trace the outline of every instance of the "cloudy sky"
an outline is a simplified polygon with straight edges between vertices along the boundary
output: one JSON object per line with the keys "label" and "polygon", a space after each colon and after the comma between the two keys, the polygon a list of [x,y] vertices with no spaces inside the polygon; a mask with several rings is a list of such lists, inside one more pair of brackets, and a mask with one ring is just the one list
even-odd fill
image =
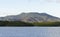
{"label": "cloudy sky", "polygon": [[0,0],[0,16],[13,15],[20,14],[18,13],[27,12],[25,13],[30,12],[41,12],[39,13],[44,12],[54,16],[60,17],[60,0]]}

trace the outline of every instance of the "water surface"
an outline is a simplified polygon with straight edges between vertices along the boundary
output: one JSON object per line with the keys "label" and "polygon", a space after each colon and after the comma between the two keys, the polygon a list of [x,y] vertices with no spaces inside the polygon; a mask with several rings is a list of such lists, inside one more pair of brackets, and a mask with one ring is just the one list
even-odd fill
{"label": "water surface", "polygon": [[0,37],[60,37],[60,27],[0,27]]}

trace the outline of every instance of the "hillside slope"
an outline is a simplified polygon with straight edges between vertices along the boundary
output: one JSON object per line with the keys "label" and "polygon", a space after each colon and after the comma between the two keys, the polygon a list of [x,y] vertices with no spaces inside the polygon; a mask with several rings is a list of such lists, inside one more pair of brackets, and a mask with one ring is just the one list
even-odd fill
{"label": "hillside slope", "polygon": [[4,17],[0,17],[0,21],[17,21],[30,22],[59,22],[60,20],[60,18],[50,15],[46,13],[42,13],[32,12],[30,13],[22,13],[18,15],[13,15]]}

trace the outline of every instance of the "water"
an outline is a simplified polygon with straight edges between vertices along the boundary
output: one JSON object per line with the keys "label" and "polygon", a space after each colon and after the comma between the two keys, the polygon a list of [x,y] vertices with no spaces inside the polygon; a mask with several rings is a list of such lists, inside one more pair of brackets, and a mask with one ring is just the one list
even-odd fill
{"label": "water", "polygon": [[60,37],[60,27],[0,27],[0,37]]}

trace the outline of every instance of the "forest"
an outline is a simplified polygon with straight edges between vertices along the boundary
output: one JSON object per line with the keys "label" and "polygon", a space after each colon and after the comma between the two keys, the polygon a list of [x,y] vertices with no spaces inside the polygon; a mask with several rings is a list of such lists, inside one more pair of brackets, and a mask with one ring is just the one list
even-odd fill
{"label": "forest", "polygon": [[37,22],[31,23],[19,21],[0,21],[0,26],[60,26],[60,22]]}

